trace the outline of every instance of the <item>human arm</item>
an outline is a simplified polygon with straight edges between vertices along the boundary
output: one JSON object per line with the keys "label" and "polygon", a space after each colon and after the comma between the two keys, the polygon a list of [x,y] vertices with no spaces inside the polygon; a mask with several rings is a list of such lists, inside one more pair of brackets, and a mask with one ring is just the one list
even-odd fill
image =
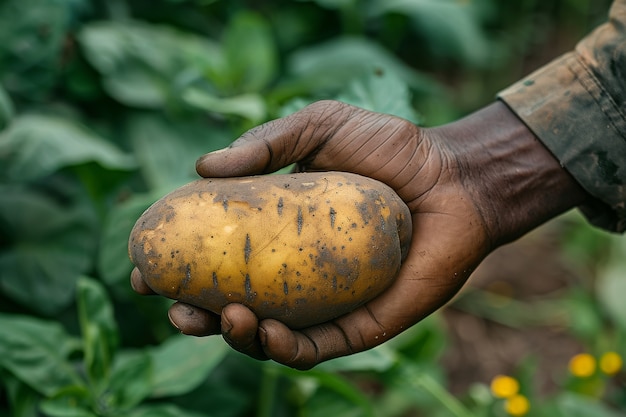
{"label": "human arm", "polygon": [[621,232],[626,231],[626,0],[616,0],[609,11],[609,20],[580,41],[574,50],[558,58],[501,92],[499,96],[536,135],[593,198],[581,210],[593,224],[612,231]]}

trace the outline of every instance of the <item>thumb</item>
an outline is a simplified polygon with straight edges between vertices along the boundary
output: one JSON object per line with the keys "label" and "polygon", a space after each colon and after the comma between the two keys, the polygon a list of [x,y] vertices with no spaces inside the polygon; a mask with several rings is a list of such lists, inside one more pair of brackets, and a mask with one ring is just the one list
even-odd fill
{"label": "thumb", "polygon": [[262,140],[246,140],[244,141],[240,138],[228,147],[223,149],[208,153],[200,157],[196,162],[196,170],[199,175],[203,177],[230,177],[261,174],[271,172],[269,168],[271,164],[272,154],[271,148],[267,142]]}
{"label": "thumb", "polygon": [[348,105],[335,101],[318,101],[291,115],[265,123],[248,131],[226,148],[203,155],[196,163],[196,170],[201,177],[226,177],[264,174],[272,172],[291,164],[302,160],[327,141],[341,124],[345,122]]}

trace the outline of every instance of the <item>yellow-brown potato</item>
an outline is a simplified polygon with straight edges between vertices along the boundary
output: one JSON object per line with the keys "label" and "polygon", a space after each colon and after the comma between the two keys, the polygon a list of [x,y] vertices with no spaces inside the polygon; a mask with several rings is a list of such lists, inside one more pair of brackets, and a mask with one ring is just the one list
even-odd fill
{"label": "yellow-brown potato", "polygon": [[276,318],[292,328],[300,328],[323,322],[349,312],[381,293],[395,278],[409,247],[411,236],[411,217],[407,207],[391,188],[375,180],[353,174],[336,172],[318,172],[233,178],[201,179],[179,188],[155,203],[139,218],[131,233],[129,244],[130,258],[140,271],[147,285],[159,294],[207,309],[219,314],[226,304],[236,302],[248,306],[260,318]]}

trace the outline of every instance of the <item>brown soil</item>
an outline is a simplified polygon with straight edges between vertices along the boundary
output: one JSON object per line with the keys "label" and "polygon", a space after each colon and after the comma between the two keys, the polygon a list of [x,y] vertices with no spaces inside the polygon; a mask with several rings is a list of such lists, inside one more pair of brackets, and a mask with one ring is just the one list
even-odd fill
{"label": "brown soil", "polygon": [[[524,311],[535,313],[532,308],[535,303],[550,304],[550,298],[556,299],[563,290],[579,280],[560,250],[559,239],[561,229],[558,219],[539,228],[515,242],[505,246],[492,253],[475,272],[460,296],[443,311],[452,345],[443,358],[443,365],[447,371],[451,391],[456,394],[463,394],[476,382],[488,383],[497,374],[516,374],[523,362],[533,358],[534,364],[533,386],[538,395],[553,393],[559,378],[565,374],[570,357],[580,351],[582,347],[573,338],[562,317],[547,315],[523,315]],[[513,315],[515,306],[523,306],[522,314]],[[492,311],[487,314],[476,314],[477,310]]]}

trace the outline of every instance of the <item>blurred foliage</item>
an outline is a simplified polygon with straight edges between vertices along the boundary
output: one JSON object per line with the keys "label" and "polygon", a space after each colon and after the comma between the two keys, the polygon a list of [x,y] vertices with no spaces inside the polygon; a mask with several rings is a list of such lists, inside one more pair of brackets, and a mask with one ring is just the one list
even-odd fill
{"label": "blurred foliage", "polygon": [[[446,388],[446,375],[439,361],[449,342],[438,313],[378,349],[326,363],[308,372],[295,372],[274,364],[253,361],[227,348],[220,338],[195,339],[177,335],[167,322],[168,300],[136,296],[128,284],[127,236],[135,220],[149,204],[168,191],[195,178],[194,161],[202,154],[225,146],[250,127],[294,111],[317,99],[333,98],[428,125],[448,122],[489,102],[500,89],[574,45],[579,38],[605,19],[609,1],[569,0],[502,2],[495,0],[301,0],[258,1],[232,0],[1,0],[0,15],[0,416],[29,417],[150,416],[410,416],[503,416],[483,384],[457,399]],[[592,277],[558,300],[557,311],[567,310],[573,333],[596,354],[611,348],[626,356],[623,337],[626,327],[624,242],[573,221],[564,237],[564,250]],[[592,398],[574,387],[547,402],[534,416],[615,416],[610,407],[626,407],[626,396],[608,388]],[[522,304],[507,313],[477,312],[515,325],[517,317],[547,317]]]}

